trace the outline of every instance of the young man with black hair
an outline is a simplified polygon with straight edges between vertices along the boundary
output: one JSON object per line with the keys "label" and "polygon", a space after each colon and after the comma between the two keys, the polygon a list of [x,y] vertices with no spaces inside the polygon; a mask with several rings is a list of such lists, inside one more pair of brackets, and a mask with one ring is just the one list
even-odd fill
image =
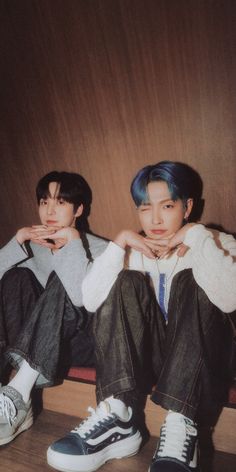
{"label": "young man with black hair", "polygon": [[53,171],[43,177],[37,185],[36,193],[41,224],[20,228],[13,239],[0,250],[0,346],[1,350],[0,363],[0,373],[4,376],[7,361],[17,368],[17,373],[8,384],[0,389],[0,445],[8,443],[20,433],[31,426],[33,422],[31,399],[31,391],[34,385],[42,387],[52,385],[66,358],[67,368],[73,362],[80,365],[92,365],[94,360],[94,348],[90,333],[90,316],[83,307],[81,285],[87,271],[93,260],[102,253],[107,244],[105,241],[87,232],[88,226],[87,217],[89,213],[92,197],[91,190],[83,177],[75,173]]}

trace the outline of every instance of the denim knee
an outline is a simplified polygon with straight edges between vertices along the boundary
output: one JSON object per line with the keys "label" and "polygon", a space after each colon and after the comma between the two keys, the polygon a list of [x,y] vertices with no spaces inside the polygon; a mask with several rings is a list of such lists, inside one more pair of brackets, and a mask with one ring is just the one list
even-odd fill
{"label": "denim knee", "polygon": [[131,286],[139,287],[140,285],[148,283],[147,282],[147,276],[146,274],[136,270],[122,270],[119,275],[117,279],[117,283],[120,284],[120,288],[126,292],[130,287]]}
{"label": "denim knee", "polygon": [[7,284],[11,283],[11,287],[13,283],[13,287],[17,281],[28,281],[36,278],[34,274],[29,268],[21,267],[14,267],[10,269],[2,276],[1,283]]}

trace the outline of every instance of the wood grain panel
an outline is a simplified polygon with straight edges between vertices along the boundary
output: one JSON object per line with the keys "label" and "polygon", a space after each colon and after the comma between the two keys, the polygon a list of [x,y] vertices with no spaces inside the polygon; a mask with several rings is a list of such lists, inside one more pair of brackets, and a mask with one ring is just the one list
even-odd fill
{"label": "wood grain panel", "polygon": [[3,0],[0,5],[1,21],[1,91],[0,143],[1,149],[0,176],[0,224],[1,228],[0,243],[6,242],[18,227],[37,221],[34,189],[38,179],[45,173],[53,169],[81,172],[93,188],[93,205],[90,220],[91,228],[97,233],[112,238],[121,227],[139,227],[129,192],[130,181],[140,167],[164,159],[182,160],[199,170],[204,182],[204,197],[206,201],[203,221],[221,225],[228,231],[236,231],[235,217],[236,207],[234,196],[236,172],[235,150],[236,96],[235,92],[236,74],[235,48],[236,44],[236,2],[231,0],[66,0]]}

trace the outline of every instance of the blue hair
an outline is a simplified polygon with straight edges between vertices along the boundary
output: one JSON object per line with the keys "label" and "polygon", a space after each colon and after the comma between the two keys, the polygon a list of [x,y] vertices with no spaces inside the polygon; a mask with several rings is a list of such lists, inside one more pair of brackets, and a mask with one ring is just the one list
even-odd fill
{"label": "blue hair", "polygon": [[141,169],[134,178],[131,184],[131,191],[132,197],[137,207],[141,205],[149,202],[149,196],[147,191],[147,187],[150,182],[163,181],[167,183],[171,197],[174,201],[181,199],[185,205],[188,198],[193,198],[195,202],[201,198],[202,190],[202,181],[198,173],[188,165],[180,162],[166,161],[162,161],[156,164],[147,166]]}

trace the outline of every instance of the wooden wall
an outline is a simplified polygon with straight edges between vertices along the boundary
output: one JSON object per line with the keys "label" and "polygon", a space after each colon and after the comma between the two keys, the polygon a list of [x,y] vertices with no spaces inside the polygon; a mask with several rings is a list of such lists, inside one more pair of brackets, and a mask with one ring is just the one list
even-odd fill
{"label": "wooden wall", "polygon": [[235,196],[236,164],[236,144],[235,135],[236,113],[236,0],[0,0],[1,83],[0,90],[0,144],[1,148],[0,177],[0,243],[4,243],[14,234],[17,228],[38,221],[34,193],[35,184],[42,175],[53,169],[81,172],[93,188],[93,205],[90,220],[91,227],[96,233],[112,238],[121,227],[138,227],[134,208],[129,193],[130,181],[140,167],[164,159],[181,160],[195,167],[204,180],[204,197],[206,201],[203,221],[221,225],[228,231],[236,231],[236,200]]}

